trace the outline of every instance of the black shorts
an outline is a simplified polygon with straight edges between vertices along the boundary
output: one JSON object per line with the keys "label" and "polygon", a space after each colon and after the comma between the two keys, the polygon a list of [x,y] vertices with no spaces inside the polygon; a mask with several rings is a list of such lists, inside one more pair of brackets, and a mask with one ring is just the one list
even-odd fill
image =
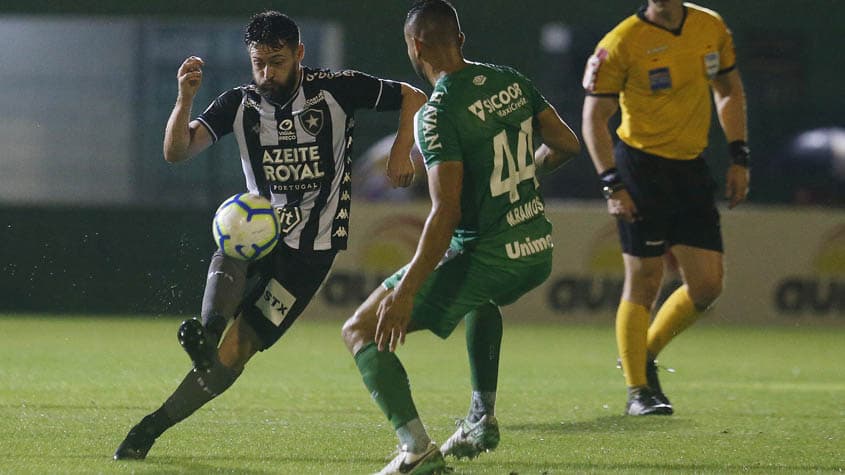
{"label": "black shorts", "polygon": [[716,207],[714,196],[717,186],[704,159],[700,157],[690,160],[673,160],[646,153],[619,141],[616,146],[614,152],[618,173],[637,207],[641,219],[631,224],[621,219],[617,220],[623,253],[639,257],[655,257],[663,255],[669,247],[679,244],[721,252],[723,248],[719,213]]}
{"label": "black shorts", "polygon": [[310,302],[328,275],[337,252],[336,250],[316,251],[295,250],[280,242],[270,255],[250,265],[247,271],[247,278],[243,300],[240,306],[240,313],[257,333],[262,342],[262,351],[273,345],[290,327]]}

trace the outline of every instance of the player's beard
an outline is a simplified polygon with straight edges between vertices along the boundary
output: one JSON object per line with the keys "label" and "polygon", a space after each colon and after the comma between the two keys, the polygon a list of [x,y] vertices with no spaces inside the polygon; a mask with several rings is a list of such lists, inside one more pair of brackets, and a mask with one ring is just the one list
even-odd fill
{"label": "player's beard", "polygon": [[298,85],[298,81],[300,72],[300,68],[294,68],[284,80],[279,82],[272,80],[257,84],[257,89],[260,94],[278,103],[283,103],[287,101],[295,91]]}

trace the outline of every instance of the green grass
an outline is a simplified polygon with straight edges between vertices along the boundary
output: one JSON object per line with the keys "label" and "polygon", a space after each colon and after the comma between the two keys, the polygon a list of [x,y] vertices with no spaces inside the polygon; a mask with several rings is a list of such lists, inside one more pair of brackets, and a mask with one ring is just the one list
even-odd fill
{"label": "green grass", "polygon": [[[163,402],[188,370],[187,360],[175,340],[178,318],[113,318],[0,316],[0,473],[207,473],[358,474],[379,471],[397,442],[392,430],[367,393],[339,337],[339,323],[300,321],[276,347],[257,356],[229,391],[163,435],[143,462],[113,462],[110,456],[131,425]],[[699,473],[843,471],[845,460],[845,328],[724,327],[700,325],[677,339],[660,359],[678,372],[663,375],[663,386],[677,408],[673,417],[633,418],[621,416],[625,395],[621,374],[615,367],[615,344],[610,326],[520,325],[506,323],[497,411],[503,431],[500,449],[471,461],[450,461],[456,473],[531,474],[585,472],[695,472]],[[412,334],[399,354],[408,369],[419,412],[435,441],[445,440],[454,428],[454,420],[465,413],[470,393],[462,327],[446,342],[424,333]]]}

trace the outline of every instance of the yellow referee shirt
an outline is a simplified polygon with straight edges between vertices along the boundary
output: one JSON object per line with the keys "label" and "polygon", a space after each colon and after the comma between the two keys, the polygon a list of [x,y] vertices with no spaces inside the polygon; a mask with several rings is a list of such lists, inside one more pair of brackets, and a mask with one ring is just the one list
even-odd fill
{"label": "yellow referee shirt", "polygon": [[699,156],[706,146],[711,118],[711,102],[710,81],[717,75],[734,70],[736,58],[731,34],[721,17],[714,11],[689,3],[684,3],[684,20],[677,31],[671,31],[650,22],[644,16],[645,8],[621,22],[602,39],[587,64],[583,85],[589,95],[618,95],[623,119],[617,133],[621,140],[633,147],[658,156],[674,159],[691,159]]}

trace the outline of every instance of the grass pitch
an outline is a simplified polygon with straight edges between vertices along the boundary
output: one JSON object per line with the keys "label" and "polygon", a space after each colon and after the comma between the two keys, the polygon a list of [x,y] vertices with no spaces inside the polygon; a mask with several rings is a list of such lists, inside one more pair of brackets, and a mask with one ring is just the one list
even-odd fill
{"label": "grass pitch", "polygon": [[[143,462],[114,462],[111,455],[130,427],[167,398],[188,369],[188,361],[176,341],[177,317],[104,318],[32,316],[0,316],[0,473],[198,473],[363,474],[381,470],[396,442],[392,429],[371,400],[339,336],[340,323],[299,321],[277,346],[255,358],[237,383],[226,393],[163,435]],[[722,472],[784,473],[844,471],[845,459],[845,328],[722,327],[699,325],[677,339],[661,356],[661,363],[676,368],[676,374],[661,373],[664,388],[676,407],[674,417],[633,418],[621,416],[625,400],[624,382],[615,364],[615,345],[611,326],[517,325],[506,318],[497,411],[503,433],[499,449],[472,461],[449,461],[455,472],[496,474]],[[470,393],[462,327],[445,343],[427,333],[413,333],[398,354],[408,370],[420,414],[434,440],[444,441],[454,429],[454,419],[465,415]]]}

